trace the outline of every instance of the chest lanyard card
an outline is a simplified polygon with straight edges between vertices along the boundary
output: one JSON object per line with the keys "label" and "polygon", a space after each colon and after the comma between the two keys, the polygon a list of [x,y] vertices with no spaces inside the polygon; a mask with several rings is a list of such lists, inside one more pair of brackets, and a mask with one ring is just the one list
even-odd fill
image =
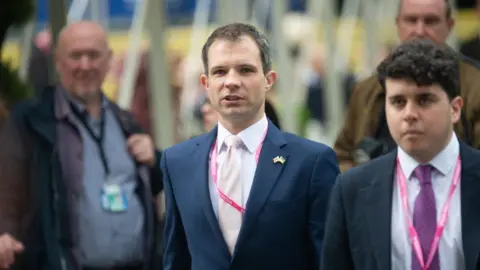
{"label": "chest lanyard card", "polygon": [[117,213],[126,211],[128,207],[128,204],[125,192],[122,189],[120,185],[111,183],[105,183],[101,191],[101,197],[102,207],[104,210]]}
{"label": "chest lanyard card", "polygon": [[[117,184],[111,183],[107,177],[107,181],[103,186],[101,190],[101,201],[102,207],[105,211],[116,212],[122,212],[126,211],[128,207],[127,198],[125,193],[121,186]],[[96,143],[99,150],[101,160],[107,176],[108,176],[110,172],[110,168],[109,168],[106,155],[103,146],[105,131],[105,112],[106,111],[102,110],[100,125],[100,130],[98,136],[97,136],[88,123],[85,117],[85,115],[78,111],[75,106],[71,106],[72,110],[84,126],[86,130]]]}

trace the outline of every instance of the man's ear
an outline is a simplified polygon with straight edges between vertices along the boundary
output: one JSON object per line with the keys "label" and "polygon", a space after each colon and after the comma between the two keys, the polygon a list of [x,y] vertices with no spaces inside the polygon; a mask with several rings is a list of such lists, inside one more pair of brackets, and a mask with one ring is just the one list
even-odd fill
{"label": "man's ear", "polygon": [[272,70],[268,72],[265,77],[266,79],[266,86],[268,92],[272,87],[276,81],[277,79],[277,73],[273,70]]}
{"label": "man's ear", "polygon": [[460,96],[456,96],[450,103],[451,107],[451,114],[452,122],[453,124],[457,123],[460,119],[462,111],[463,105],[463,100]]}
{"label": "man's ear", "polygon": [[208,76],[204,73],[202,73],[200,77],[200,83],[204,88],[205,91],[207,91],[209,87],[208,82]]}

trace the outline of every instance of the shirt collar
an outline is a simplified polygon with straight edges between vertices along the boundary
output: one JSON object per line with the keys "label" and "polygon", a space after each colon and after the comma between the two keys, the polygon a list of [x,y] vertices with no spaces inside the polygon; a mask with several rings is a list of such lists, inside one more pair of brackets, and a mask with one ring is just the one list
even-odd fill
{"label": "shirt collar", "polygon": [[[73,97],[63,86],[57,86],[57,92],[56,99],[57,103],[56,110],[56,114],[57,118],[61,118],[70,115],[71,111],[71,106],[75,106],[75,107],[79,112],[84,113],[87,111],[84,105]],[[101,93],[102,97],[102,109],[107,109],[109,105],[108,99],[106,97],[103,93]]]}
{"label": "shirt collar", "polygon": [[[249,152],[253,154],[262,141],[264,135],[268,126],[268,121],[265,114],[261,119],[252,125],[240,132],[238,135]],[[220,123],[218,123],[217,140],[217,150],[219,154],[223,147],[224,141],[229,136],[233,134],[229,131]]]}
{"label": "shirt collar", "polygon": [[[459,154],[459,143],[457,137],[454,132],[449,142],[446,147],[429,162],[427,164],[431,165],[439,172],[443,175],[449,174],[454,167],[457,161]],[[398,147],[398,156],[401,167],[407,179],[411,179],[411,177],[414,171],[420,164],[414,159],[410,156],[400,147]]]}

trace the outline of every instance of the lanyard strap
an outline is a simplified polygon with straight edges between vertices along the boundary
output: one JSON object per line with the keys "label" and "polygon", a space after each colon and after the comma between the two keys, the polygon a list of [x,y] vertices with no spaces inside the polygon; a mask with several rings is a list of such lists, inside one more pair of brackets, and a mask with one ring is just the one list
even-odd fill
{"label": "lanyard strap", "polygon": [[71,104],[72,111],[76,117],[82,124],[85,128],[87,132],[92,138],[97,146],[102,164],[104,168],[106,175],[109,175],[110,171],[103,145],[104,140],[105,128],[105,112],[103,109],[101,110],[100,127],[100,132],[97,136],[87,121],[87,112],[82,113],[78,108],[76,108],[74,104]]}
{"label": "lanyard strap", "polygon": [[[210,170],[212,178],[215,184],[220,197],[223,200],[228,204],[243,214],[245,213],[245,208],[241,206],[230,198],[219,188],[217,180],[218,178],[218,171],[217,173],[218,167],[217,162],[218,154],[217,147],[218,149],[217,141],[216,139],[213,147],[210,153]],[[262,147],[268,130],[268,125],[264,133],[261,141],[255,152],[255,159],[257,164],[259,163],[258,162]]]}
{"label": "lanyard strap", "polygon": [[446,201],[445,201],[435,233],[433,241],[432,241],[426,263],[425,263],[421,246],[417,232],[413,224],[409,207],[408,202],[406,183],[406,178],[397,157],[396,172],[397,179],[399,186],[402,203],[408,224],[408,229],[413,249],[422,269],[425,270],[429,268],[438,249],[443,232],[447,222],[448,213],[454,192],[460,180],[460,175],[461,167],[460,156],[457,160],[450,189]]}

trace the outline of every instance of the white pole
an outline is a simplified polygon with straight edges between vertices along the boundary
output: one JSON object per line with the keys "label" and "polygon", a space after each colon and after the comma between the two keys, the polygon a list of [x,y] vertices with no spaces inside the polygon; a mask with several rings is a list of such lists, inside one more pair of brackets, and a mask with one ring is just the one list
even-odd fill
{"label": "white pole", "polygon": [[[343,75],[334,68],[326,68],[326,82],[327,82],[324,94],[326,103],[325,103],[327,114],[327,122],[329,134],[328,139],[332,141],[324,142],[329,145],[332,145],[343,122],[343,112],[344,114],[343,103],[344,97],[343,92],[340,86],[340,81]],[[335,60],[334,56],[336,48],[335,40],[330,37],[335,36],[335,15],[334,0],[325,1],[323,10],[317,12],[319,13],[323,12],[323,17],[324,35],[323,40],[325,44],[325,67],[335,67]]]}
{"label": "white pole", "polygon": [[136,2],[136,4],[132,22],[132,27],[129,32],[129,45],[125,61],[123,74],[122,76],[117,103],[121,108],[128,109],[130,105],[133,93],[133,89],[139,66],[139,61],[143,37],[143,33],[146,22],[149,0],[141,0]]}
{"label": "white pole", "polygon": [[272,26],[273,38],[270,43],[275,47],[275,52],[274,56],[276,69],[278,73],[278,80],[275,87],[276,90],[279,95],[280,107],[281,105],[280,114],[282,125],[286,131],[297,133],[296,120],[295,101],[291,98],[292,92],[291,94],[292,89],[291,78],[292,74],[290,57],[283,27],[283,19],[287,9],[287,0],[275,0],[273,3]]}
{"label": "white pole", "polygon": [[255,0],[252,6],[251,19],[251,24],[255,25],[261,29],[263,32],[265,29],[267,24],[269,11],[271,10],[272,0]]}
{"label": "white pole", "polygon": [[373,0],[362,1],[362,9],[361,9],[363,25],[363,31],[364,37],[363,41],[364,55],[364,70],[368,75],[374,70],[375,66],[375,61],[377,57],[377,53],[379,48],[379,42],[377,33],[378,29],[377,13],[376,11],[378,7],[379,1]]}
{"label": "white pole", "polygon": [[342,11],[340,18],[340,24],[337,31],[335,44],[338,46],[335,54],[334,59],[335,69],[340,72],[344,72],[348,70],[350,60],[350,56],[352,53],[353,43],[352,41],[354,37],[355,31],[357,24],[357,18],[359,13],[360,7],[360,0],[345,0],[343,4]]}
{"label": "white pole", "polygon": [[35,33],[35,27],[36,25],[35,20],[31,20],[24,28],[24,32],[21,39],[21,54],[20,59],[19,74],[20,78],[24,80],[28,80],[28,73],[29,63],[32,52],[33,41]]}
{"label": "white pole", "polygon": [[174,133],[175,127],[173,119],[173,114],[172,97],[169,76],[169,67],[167,66],[165,44],[164,44],[166,29],[164,1],[150,1],[148,7],[147,18],[148,16],[147,25],[150,42],[150,46],[148,62],[149,66],[148,70],[149,79],[151,118],[154,123],[154,131],[156,146],[162,150],[174,144]]}
{"label": "white pole", "polygon": [[198,0],[195,11],[190,39],[190,44],[188,54],[186,59],[185,72],[183,84],[183,89],[181,97],[182,132],[185,136],[189,137],[194,135],[195,129],[193,110],[196,101],[197,95],[196,91],[199,85],[199,78],[194,78],[190,75],[198,72],[198,68],[197,64],[201,58],[201,50],[206,33],[208,29],[208,21],[210,13],[210,6],[212,2],[211,0]]}
{"label": "white pole", "polygon": [[[82,20],[87,10],[89,4],[89,0],[73,0],[68,11],[67,18],[67,23],[70,23],[75,21]],[[95,0],[98,1],[100,0]]]}

